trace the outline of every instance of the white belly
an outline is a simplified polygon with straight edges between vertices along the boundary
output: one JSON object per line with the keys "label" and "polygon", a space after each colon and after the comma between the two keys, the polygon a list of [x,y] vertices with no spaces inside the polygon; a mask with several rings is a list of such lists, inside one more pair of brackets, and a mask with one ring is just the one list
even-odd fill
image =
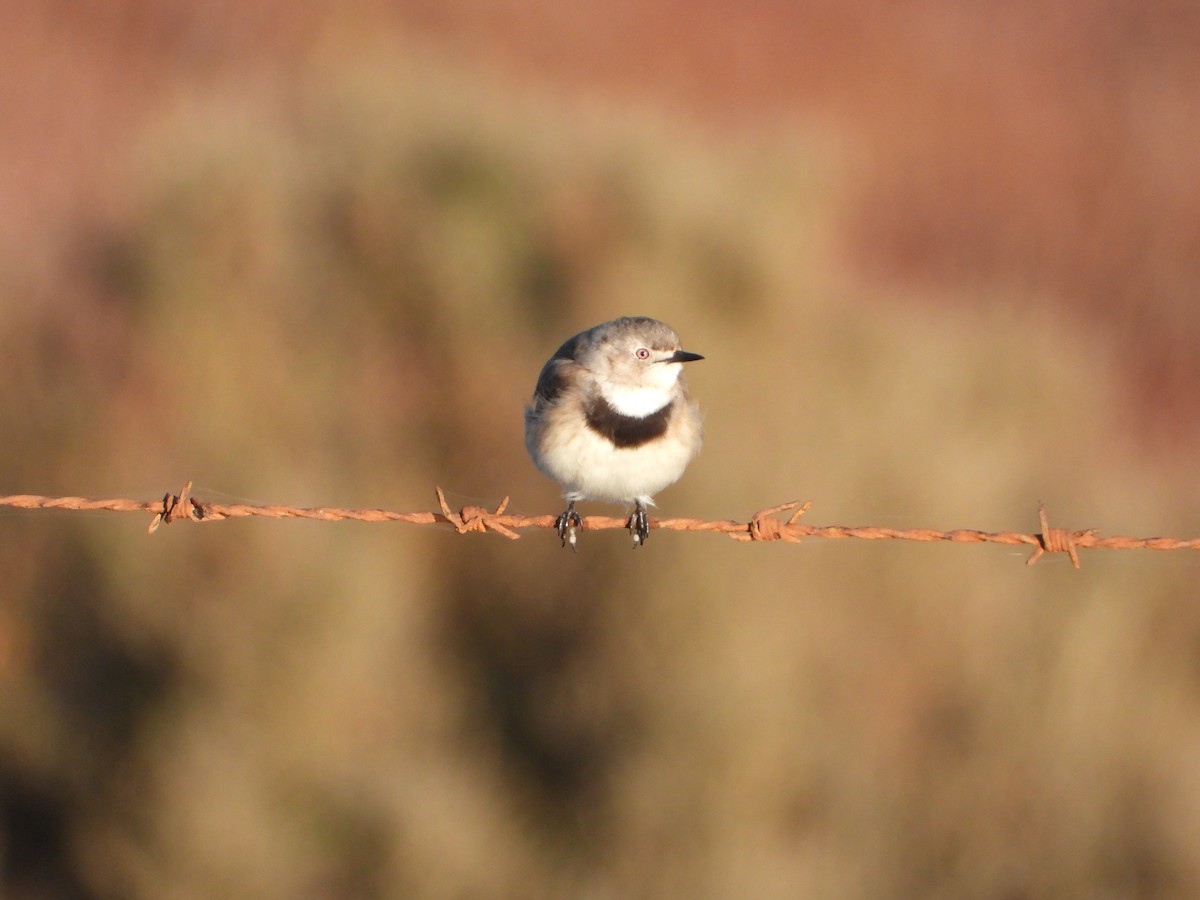
{"label": "white belly", "polygon": [[698,429],[690,428],[670,431],[662,437],[635,448],[619,448],[580,423],[578,428],[556,429],[553,436],[530,434],[527,441],[532,445],[540,435],[537,448],[530,446],[535,463],[544,474],[562,484],[568,500],[596,499],[613,502],[640,501],[644,504],[652,504],[652,496],[679,479],[698,449]]}

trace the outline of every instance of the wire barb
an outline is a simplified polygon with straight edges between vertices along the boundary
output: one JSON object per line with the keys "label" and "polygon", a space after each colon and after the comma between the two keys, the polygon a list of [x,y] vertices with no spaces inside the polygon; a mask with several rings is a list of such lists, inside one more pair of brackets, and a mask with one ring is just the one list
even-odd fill
{"label": "wire barb", "polygon": [[203,507],[189,497],[193,482],[189,480],[184,486],[179,495],[174,495],[168,492],[163,496],[162,509],[154,517],[148,529],[148,533],[153,534],[160,525],[169,523],[179,518],[186,518],[193,521],[199,521],[205,518]]}
{"label": "wire barb", "polygon": [[1033,566],[1044,553],[1064,552],[1068,554],[1075,569],[1080,569],[1080,561],[1077,550],[1077,542],[1094,538],[1097,530],[1091,529],[1075,532],[1060,528],[1053,528],[1049,525],[1048,516],[1044,502],[1039,501],[1039,516],[1041,533],[1035,536],[1039,541],[1033,552],[1026,562],[1027,566]]}
{"label": "wire barb", "polygon": [[509,502],[508,495],[503,499],[494,513],[480,507],[471,505],[463,507],[458,513],[454,513],[449,507],[442,489],[437,487],[436,492],[443,518],[451,524],[459,534],[474,532],[486,533],[489,529],[515,541],[520,536],[514,532],[500,519]]}
{"label": "wire barb", "polygon": [[[813,503],[794,501],[758,510],[747,523],[734,520],[654,519],[647,524],[654,529],[720,533],[738,541],[797,543],[807,538],[1003,544],[1033,547],[1026,565],[1032,565],[1046,553],[1066,553],[1076,569],[1080,568],[1080,549],[1142,549],[1165,550],[1200,549],[1200,539],[1157,537],[1099,536],[1095,529],[1077,530],[1050,527],[1044,502],[1039,504],[1040,533],[990,532],[975,530],[894,529],[875,526],[804,525],[799,521]],[[519,537],[518,530],[528,528],[556,529],[558,519],[554,516],[527,516],[507,513],[508,496],[492,511],[472,504],[452,511],[441,488],[436,489],[439,511],[403,513],[380,509],[354,509],[247,504],[221,504],[202,501],[191,496],[192,482],[188,481],[178,495],[167,492],[160,501],[21,495],[0,496],[0,507],[154,513],[148,532],[175,521],[210,522],[247,517],[296,518],[322,521],[399,522],[422,525],[449,524],[458,534],[494,532],[512,541]],[[579,526],[588,530],[628,529],[630,519],[589,515],[579,519]]]}
{"label": "wire barb", "polygon": [[[812,504],[811,500],[803,503],[794,501],[763,509],[754,514],[751,519],[745,534],[730,535],[738,540],[759,541],[776,541],[781,540],[791,543],[797,543],[805,537],[810,536],[811,532],[806,528],[794,528],[796,522],[808,511]],[[785,522],[772,517],[778,513],[795,510]]]}

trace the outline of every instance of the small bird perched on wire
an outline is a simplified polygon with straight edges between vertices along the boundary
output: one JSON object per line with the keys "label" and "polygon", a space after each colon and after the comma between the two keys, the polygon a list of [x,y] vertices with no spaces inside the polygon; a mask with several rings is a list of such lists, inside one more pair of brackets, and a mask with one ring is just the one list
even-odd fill
{"label": "small bird perched on wire", "polygon": [[525,412],[525,443],[537,469],[563,486],[568,508],[556,519],[556,530],[564,545],[576,543],[575,529],[583,524],[575,509],[576,501],[588,499],[635,504],[628,524],[635,549],[646,541],[650,529],[646,508],[653,505],[653,495],[677,481],[702,445],[701,417],[682,375],[682,364],[704,358],[682,349],[678,334],[663,322],[647,317],[624,317],[592,327],[567,340],[542,368],[532,400]]}

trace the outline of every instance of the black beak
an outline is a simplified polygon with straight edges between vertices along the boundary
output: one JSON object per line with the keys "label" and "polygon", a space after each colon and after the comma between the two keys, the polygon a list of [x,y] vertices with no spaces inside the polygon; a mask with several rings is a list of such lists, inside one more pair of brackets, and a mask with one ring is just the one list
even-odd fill
{"label": "black beak", "polygon": [[702,360],[705,358],[702,355],[681,350],[678,350],[670,357],[663,360],[663,362],[680,363]]}

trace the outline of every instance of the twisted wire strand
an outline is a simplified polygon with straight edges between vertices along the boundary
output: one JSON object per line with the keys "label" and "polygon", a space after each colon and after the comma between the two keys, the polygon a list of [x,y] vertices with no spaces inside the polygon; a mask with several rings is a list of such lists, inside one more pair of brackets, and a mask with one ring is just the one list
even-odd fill
{"label": "twisted wire strand", "polygon": [[[808,539],[900,540],[922,542],[982,543],[1029,546],[1033,550],[1026,563],[1030,566],[1045,554],[1066,553],[1076,569],[1080,568],[1080,549],[1141,549],[1164,550],[1200,549],[1200,538],[1100,536],[1096,529],[1072,530],[1050,526],[1044,504],[1039,504],[1040,532],[1028,533],[1006,531],[901,529],[872,526],[807,525],[799,521],[813,504],[794,501],[759,510],[747,522],[685,518],[651,519],[651,529],[724,534],[737,541],[796,543]],[[321,521],[400,522],[419,525],[448,524],[461,534],[494,532],[514,541],[519,537],[518,530],[529,528],[553,529],[556,525],[556,515],[529,516],[506,513],[507,496],[493,512],[473,504],[452,511],[441,488],[436,489],[439,511],[405,513],[375,508],[302,507],[242,503],[224,504],[199,500],[191,496],[192,482],[188,482],[179,494],[166,493],[160,501],[139,501],[125,498],[101,499],[15,495],[0,497],[0,507],[153,513],[148,532],[175,521],[212,522],[245,517],[297,518]],[[583,530],[625,529],[630,525],[627,518],[584,516]]]}

